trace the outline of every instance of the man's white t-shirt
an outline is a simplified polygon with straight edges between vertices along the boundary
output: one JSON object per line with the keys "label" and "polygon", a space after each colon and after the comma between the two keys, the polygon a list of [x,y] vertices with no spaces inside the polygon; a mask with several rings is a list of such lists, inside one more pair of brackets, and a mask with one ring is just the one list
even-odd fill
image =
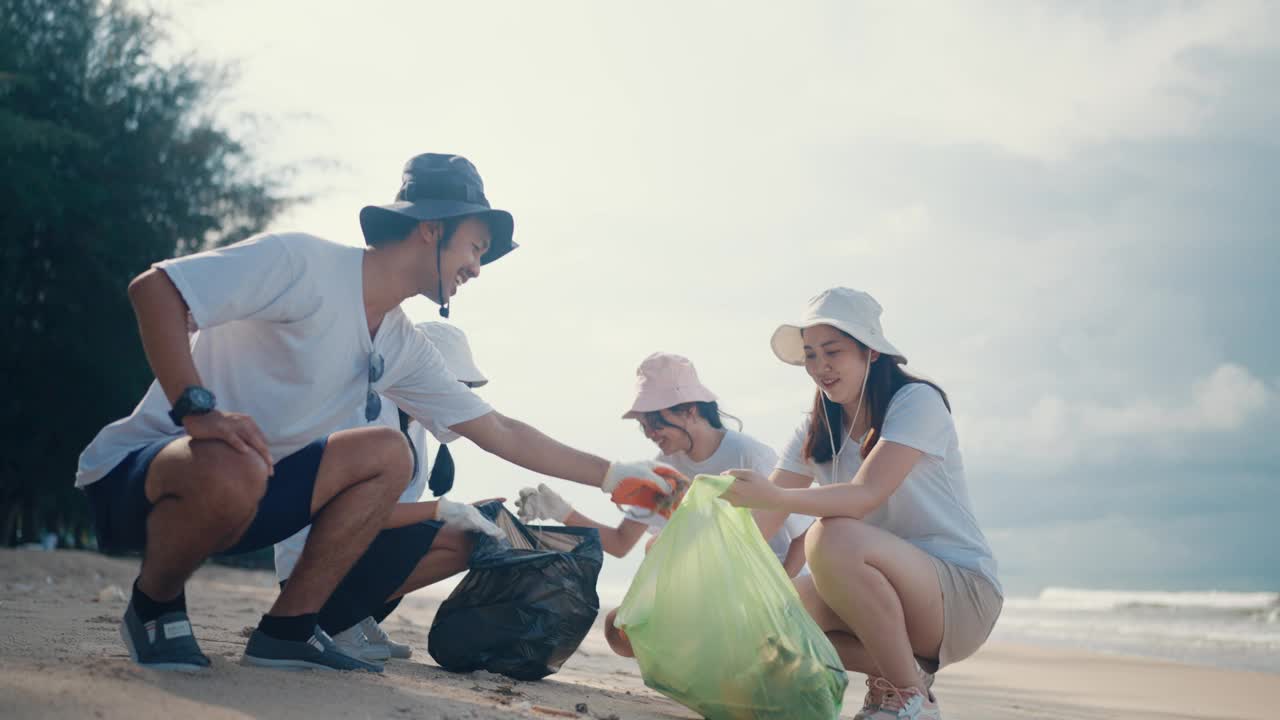
{"label": "man's white t-shirt", "polygon": [[[770,447],[747,435],[727,428],[719,446],[711,456],[700,462],[694,461],[683,452],[670,455],[660,455],[655,459],[674,468],[691,480],[698,474],[720,475],[729,470],[742,468],[756,470],[767,477],[777,464],[777,455]],[[769,539],[768,544],[780,561],[785,561],[791,542],[805,532],[815,519],[804,515],[791,515],[773,538]],[[633,508],[628,508],[623,512],[628,519],[648,525],[648,532],[657,536],[668,520],[659,514]]]}
{"label": "man's white t-shirt", "polygon": [[[979,573],[1000,589],[994,556],[972,510],[955,424],[938,391],[925,383],[911,383],[898,390],[889,403],[880,439],[920,450],[924,454],[907,475],[898,489],[879,507],[864,517],[863,521],[892,533],[931,555]],[[815,464],[803,457],[803,448],[812,418],[807,416],[784,449],[777,468],[813,478],[823,485],[852,481],[862,464],[858,443],[846,439],[839,456],[839,477],[832,477],[833,462]]]}
{"label": "man's white t-shirt", "polygon": [[[193,357],[203,384],[216,395],[219,410],[249,414],[266,435],[270,453],[278,461],[317,439],[351,426],[352,417],[363,417],[371,352],[383,356],[385,370],[372,389],[386,396],[434,433],[492,412],[490,407],[447,370],[440,353],[397,306],[386,314],[375,336],[371,339],[363,301],[363,248],[345,246],[302,233],[262,234],[224,248],[157,263],[179,290],[198,329],[191,341]],[[76,485],[82,488],[102,478],[134,450],[158,440],[176,439],[185,433],[168,418],[170,406],[160,386],[154,381],[132,414],[105,427],[80,456]]]}

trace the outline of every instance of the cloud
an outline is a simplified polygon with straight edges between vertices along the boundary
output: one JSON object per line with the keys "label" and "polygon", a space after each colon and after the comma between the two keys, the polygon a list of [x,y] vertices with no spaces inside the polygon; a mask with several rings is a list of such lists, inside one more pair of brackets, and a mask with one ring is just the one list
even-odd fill
{"label": "cloud", "polygon": [[1221,73],[1203,72],[1205,65],[1187,61],[1188,55],[1207,48],[1231,47],[1245,52],[1275,46],[1276,7],[1264,2],[1241,4],[1189,3],[1115,7],[1110,4],[1015,3],[988,7],[988,13],[969,7],[914,3],[847,6],[830,18],[830,32],[844,39],[850,83],[831,93],[837,106],[828,116],[849,119],[859,135],[900,140],[927,136],[941,142],[991,145],[1021,155],[1052,159],[1083,146],[1119,139],[1179,138],[1197,134],[1217,118],[1205,101],[1224,94]]}
{"label": "cloud", "polygon": [[1094,464],[1121,456],[1184,457],[1188,451],[1203,452],[1202,444],[1191,442],[1205,435],[1228,436],[1251,429],[1254,423],[1266,417],[1275,404],[1276,390],[1238,364],[1227,363],[1216,367],[1176,398],[1130,397],[1118,403],[1073,400],[1053,393],[1036,399],[1026,413],[1011,417],[972,416],[959,418],[970,455],[981,464],[994,464],[1016,460],[1059,469],[1074,463]]}

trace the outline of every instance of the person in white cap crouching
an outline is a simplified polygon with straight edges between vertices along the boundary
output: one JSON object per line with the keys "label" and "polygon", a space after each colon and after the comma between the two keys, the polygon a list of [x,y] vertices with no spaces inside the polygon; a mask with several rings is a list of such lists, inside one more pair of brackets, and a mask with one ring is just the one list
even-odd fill
{"label": "person in white cap crouching", "polygon": [[[383,397],[382,412],[372,423],[396,428],[406,433],[414,456],[414,473],[385,526],[333,593],[319,613],[319,626],[330,634],[338,648],[346,654],[374,663],[412,656],[412,646],[392,640],[379,624],[396,609],[404,595],[463,571],[472,548],[468,529],[500,534],[499,530],[470,507],[441,497],[453,486],[454,464],[445,444],[459,437],[442,426],[431,429],[440,444],[428,478],[427,430],[418,421],[411,420],[388,399]],[[441,322],[425,322],[417,325],[440,353],[447,371],[465,386],[475,389],[489,382],[477,366],[464,332],[456,326]],[[304,548],[309,527],[275,546],[275,568],[282,588]],[[444,527],[436,518],[451,514],[461,517],[463,521]],[[428,483],[438,500],[422,502]],[[363,414],[353,420],[353,427],[366,423]]]}

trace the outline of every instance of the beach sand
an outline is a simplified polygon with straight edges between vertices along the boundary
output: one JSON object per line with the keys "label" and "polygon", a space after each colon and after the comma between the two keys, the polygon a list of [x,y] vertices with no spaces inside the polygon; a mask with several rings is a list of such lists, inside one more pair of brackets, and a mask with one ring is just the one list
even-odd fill
{"label": "beach sand", "polygon": [[[202,569],[187,588],[188,601],[198,638],[214,665],[205,672],[190,674],[144,670],[131,663],[116,630],[137,562],[72,551],[0,550],[0,718],[137,718],[141,720],[201,720],[216,718],[555,718],[696,718],[696,714],[643,686],[636,663],[610,654],[597,627],[561,672],[541,682],[519,682],[486,673],[454,674],[436,668],[423,647],[434,609],[445,593],[427,590],[414,594],[385,625],[392,636],[416,646],[413,660],[388,662],[384,675],[262,670],[239,665],[246,629],[254,625],[276,595],[273,575],[212,566]],[[974,657],[941,673],[935,687],[947,720],[995,720],[1019,718],[1144,720],[1148,718],[1270,720],[1280,717],[1280,675],[1221,670],[1060,649],[991,644]],[[852,717],[860,705],[863,677],[851,674],[843,717]]]}

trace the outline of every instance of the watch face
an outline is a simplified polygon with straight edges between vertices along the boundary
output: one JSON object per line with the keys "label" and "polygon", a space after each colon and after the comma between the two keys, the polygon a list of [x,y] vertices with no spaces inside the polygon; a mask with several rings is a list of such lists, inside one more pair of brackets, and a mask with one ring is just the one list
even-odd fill
{"label": "watch face", "polygon": [[207,410],[212,409],[214,402],[213,394],[206,389],[197,387],[192,389],[189,397],[193,410]]}

